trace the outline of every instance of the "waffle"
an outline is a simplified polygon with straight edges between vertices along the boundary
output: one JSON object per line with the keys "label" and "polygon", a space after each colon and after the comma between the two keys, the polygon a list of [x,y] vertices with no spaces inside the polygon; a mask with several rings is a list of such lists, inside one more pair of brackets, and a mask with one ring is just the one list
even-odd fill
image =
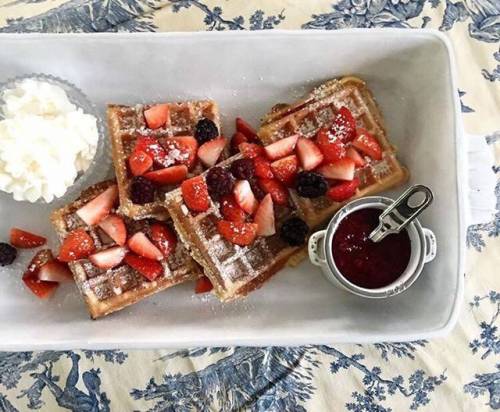
{"label": "waffle", "polygon": [[[119,310],[157,292],[185,281],[198,278],[201,274],[201,270],[191,257],[181,242],[178,241],[176,251],[166,259],[160,262],[165,272],[153,281],[146,280],[143,276],[125,264],[120,265],[107,271],[97,268],[87,259],[78,260],[69,264],[76,283],[88,307],[91,317],[95,319]],[[106,181],[91,187],[82,193],[76,201],[64,207],[53,212],[51,219],[61,242],[70,231],[81,227],[85,228],[94,240],[96,252],[117,245],[96,226],[89,227],[74,213],[80,208],[116,182],[112,181]],[[128,233],[132,234],[138,231],[143,231],[147,233],[151,220],[144,220],[136,221],[128,218],[124,218]],[[166,224],[171,225],[167,220]]]}
{"label": "waffle", "polygon": [[324,224],[347,202],[357,198],[372,195],[403,183],[408,179],[409,173],[399,162],[396,157],[396,150],[388,141],[381,113],[371,93],[366,86],[365,82],[355,77],[345,77],[339,80],[332,80],[323,84],[316,88],[302,100],[290,105],[280,104],[274,107],[269,114],[264,117],[258,136],[263,144],[267,145],[285,137],[297,134],[309,138],[314,137],[320,128],[331,126],[335,113],[343,106],[347,107],[351,112],[356,120],[357,127],[364,128],[377,139],[383,151],[382,160],[370,162],[366,167],[357,170],[356,175],[360,180],[360,185],[355,195],[346,202],[335,202],[325,196],[312,199],[308,199],[298,196],[295,190],[290,190],[291,197],[302,218],[307,222],[310,228],[317,228]]}
{"label": "waffle", "polygon": [[[193,135],[195,126],[200,119],[204,117],[213,121],[220,131],[220,118],[217,103],[207,100],[205,101],[195,101],[176,103],[168,103],[170,116],[164,127],[157,129],[149,129],[146,125],[143,113],[150,106],[144,105],[127,106],[123,105],[108,105],[107,114],[109,131],[112,147],[112,156],[119,189],[120,205],[120,212],[125,216],[135,219],[140,219],[151,217],[162,220],[166,219],[168,215],[161,200],[164,194],[176,187],[168,186],[159,188],[154,202],[141,205],[133,203],[129,195],[130,178],[127,165],[127,160],[133,149],[138,135],[157,137],[160,141],[172,136]],[[199,161],[197,166],[190,171],[190,176],[200,174],[203,170]]]}

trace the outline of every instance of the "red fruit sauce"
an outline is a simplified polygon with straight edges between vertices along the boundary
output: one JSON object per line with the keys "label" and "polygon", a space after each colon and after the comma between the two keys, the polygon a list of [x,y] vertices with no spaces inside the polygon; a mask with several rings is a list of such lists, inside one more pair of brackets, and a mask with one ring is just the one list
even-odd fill
{"label": "red fruit sauce", "polygon": [[383,210],[372,208],[364,208],[351,213],[341,220],[334,235],[332,245],[333,258],[338,269],[347,280],[354,284],[364,288],[372,289],[387,286],[398,278],[405,270],[409,261],[411,253],[411,245],[408,233],[405,229],[398,234],[390,234],[377,243],[370,240],[369,235],[379,224],[379,217]]}

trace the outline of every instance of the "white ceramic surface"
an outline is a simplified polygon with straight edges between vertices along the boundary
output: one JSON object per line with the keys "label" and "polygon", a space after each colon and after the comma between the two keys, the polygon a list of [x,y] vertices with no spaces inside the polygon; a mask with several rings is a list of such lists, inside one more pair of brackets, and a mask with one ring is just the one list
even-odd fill
{"label": "white ceramic surface", "polygon": [[[318,269],[306,262],[295,269],[284,270],[246,300],[223,305],[211,297],[193,295],[193,284],[181,285],[99,321],[90,321],[83,303],[71,285],[64,286],[51,301],[37,301],[22,285],[19,272],[31,254],[23,251],[18,264],[9,269],[0,268],[0,350],[55,348],[130,348],[229,345],[294,345],[312,343],[402,341],[434,337],[448,332],[455,323],[462,298],[464,230],[461,162],[463,155],[458,123],[459,107],[450,46],[443,35],[429,30],[370,30],[333,31],[143,34],[0,35],[0,80],[31,72],[49,73],[68,80],[81,88],[102,110],[107,102],[129,103],[213,97],[221,106],[225,135],[232,135],[235,116],[240,115],[254,124],[274,103],[294,100],[315,85],[332,77],[354,74],[365,79],[374,92],[385,115],[390,138],[400,149],[400,158],[413,174],[410,183],[426,184],[434,190],[434,206],[421,219],[423,225],[433,230],[441,247],[438,257],[426,266],[418,281],[407,291],[391,299],[369,300],[349,294],[330,285]],[[6,196],[0,196],[0,239],[7,238],[9,227],[16,225],[41,233],[51,233],[47,207],[16,203]]]}

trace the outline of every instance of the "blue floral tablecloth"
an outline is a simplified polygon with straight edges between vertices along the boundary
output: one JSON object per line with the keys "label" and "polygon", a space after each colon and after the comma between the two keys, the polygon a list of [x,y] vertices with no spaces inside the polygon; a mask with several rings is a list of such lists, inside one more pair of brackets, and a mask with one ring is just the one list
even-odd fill
{"label": "blue floral tablecloth", "polygon": [[[450,336],[440,340],[362,345],[310,346],[295,348],[194,348],[177,351],[96,351],[0,353],[0,411],[46,410],[99,411],[232,411],[241,410],[264,411],[408,411],[486,411],[500,408],[500,334],[498,330],[500,307],[500,183],[496,185],[497,213],[491,222],[468,227],[465,302],[458,325]],[[0,32],[182,31],[209,30],[316,29],[335,29],[351,27],[430,27],[439,29],[450,37],[456,52],[464,126],[468,133],[484,136],[496,156],[495,173],[500,171],[500,0],[343,0],[336,2],[325,0],[231,0],[0,0]]]}

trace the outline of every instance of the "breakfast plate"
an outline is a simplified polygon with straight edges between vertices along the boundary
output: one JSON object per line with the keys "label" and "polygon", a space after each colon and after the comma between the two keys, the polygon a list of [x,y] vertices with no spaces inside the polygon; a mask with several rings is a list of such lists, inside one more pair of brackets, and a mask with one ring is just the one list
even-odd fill
{"label": "breakfast plate", "polygon": [[[97,109],[98,116],[105,120],[106,104],[134,105],[158,101],[217,101],[221,115],[221,128],[229,137],[234,130],[233,120],[240,115],[255,126],[276,102],[295,102],[319,84],[333,78],[354,74],[365,80],[372,91],[384,116],[388,137],[398,149],[398,159],[411,171],[408,184],[381,194],[394,199],[407,185],[417,183],[433,188],[434,204],[420,216],[421,224],[435,233],[438,247],[436,258],[425,266],[418,280],[405,292],[387,299],[372,300],[349,294],[332,286],[316,267],[307,262],[280,271],[261,288],[244,299],[222,303],[213,296],[193,294],[193,282],[183,283],[99,320],[91,321],[82,300],[73,284],[64,284],[49,300],[37,300],[27,292],[20,277],[32,256],[28,250],[21,251],[14,265],[0,269],[0,350],[142,348],[232,345],[289,345],[349,342],[406,341],[440,336],[450,331],[457,318],[462,295],[464,246],[463,147],[459,123],[460,106],[457,97],[452,53],[446,37],[432,30],[370,30],[210,33],[55,35],[29,34],[0,36],[0,82],[25,74],[44,73],[66,80],[81,89]],[[49,217],[58,204],[18,202],[6,193],[0,193],[0,240],[5,240],[11,227],[21,227],[48,237],[50,247],[57,251],[57,239]]]}

